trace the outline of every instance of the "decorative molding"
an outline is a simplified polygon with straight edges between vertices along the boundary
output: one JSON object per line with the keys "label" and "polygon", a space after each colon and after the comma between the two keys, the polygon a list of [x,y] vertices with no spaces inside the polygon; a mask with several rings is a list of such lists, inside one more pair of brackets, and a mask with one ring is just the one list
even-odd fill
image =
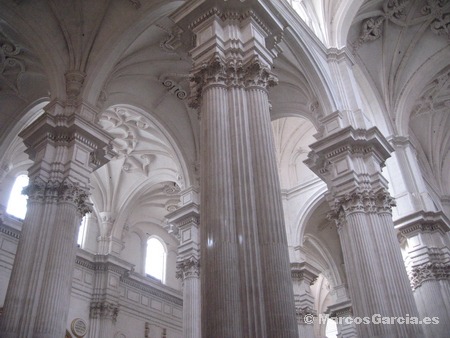
{"label": "decorative molding", "polygon": [[190,257],[185,259],[177,262],[176,268],[177,268],[176,274],[176,278],[181,280],[183,281],[188,278],[199,278],[200,276],[200,263],[199,259],[193,256]]}
{"label": "decorative molding", "polygon": [[0,233],[2,233],[9,237],[19,240],[21,235],[21,232],[8,226],[8,225],[2,223],[0,218]]}
{"label": "decorative molding", "polygon": [[241,87],[245,88],[256,87],[266,90],[269,87],[275,86],[278,82],[276,76],[271,72],[270,68],[263,63],[258,57],[254,57],[245,64],[240,60],[235,58],[225,59],[221,57],[217,52],[209,61],[204,63],[194,71],[190,78],[191,84],[191,94],[189,98],[189,106],[193,108],[199,108],[204,88],[211,84],[229,87]]}
{"label": "decorative molding", "polygon": [[83,188],[77,183],[72,182],[68,179],[64,179],[62,182],[56,181],[45,181],[41,178],[37,176],[29,185],[23,189],[23,194],[28,195],[29,201],[46,202],[55,203],[63,201],[74,203],[80,215],[82,216],[93,211],[92,207],[92,203],[89,202],[89,192],[88,188]]}
{"label": "decorative molding", "polygon": [[291,277],[293,281],[295,281],[300,282],[305,280],[310,284],[308,285],[313,285],[317,279],[320,273],[321,272],[310,264],[305,262],[300,262],[302,263],[291,263]]}
{"label": "decorative molding", "polygon": [[11,38],[7,34],[0,25],[0,83],[3,90],[10,90],[20,96],[20,84],[19,84],[21,77],[26,70],[24,61],[19,57],[23,54],[23,50],[21,46],[13,42]]}
{"label": "decorative molding", "polygon": [[[99,119],[99,124],[109,133],[114,137],[111,147],[116,154],[117,152],[117,159],[123,159],[122,170],[128,173],[137,172],[147,176],[149,175],[153,164],[159,156],[164,156],[173,160],[175,157],[173,151],[167,144],[163,134],[159,131],[158,127],[149,120],[137,112],[124,107],[114,107],[104,112]],[[152,147],[147,146],[144,140],[147,138],[151,139]]]}
{"label": "decorative molding", "polygon": [[116,322],[119,311],[119,304],[113,303],[106,301],[99,301],[97,302],[91,302],[90,307],[90,312],[89,317],[92,319],[111,319],[114,323]]}
{"label": "decorative molding", "polygon": [[178,99],[183,100],[187,97],[187,92],[183,89],[181,85],[177,84],[174,80],[169,79],[165,79],[162,83],[163,83],[164,87],[168,88],[169,93],[170,93],[176,96]]}
{"label": "decorative molding", "polygon": [[309,307],[305,307],[297,306],[295,308],[295,312],[297,320],[297,323],[302,325],[307,324],[312,324],[310,320],[309,319],[306,323],[305,321],[305,317],[313,315],[315,318],[316,314],[316,311]]}
{"label": "decorative molding", "polygon": [[450,279],[450,262],[443,263],[437,262],[428,262],[412,268],[408,273],[412,289],[415,290],[421,286],[425,282],[431,280],[441,280]]}
{"label": "decorative molding", "polygon": [[[430,114],[435,112],[448,110],[450,107],[450,101],[448,98],[448,89],[450,86],[450,71],[446,71],[438,76],[426,86],[422,94],[418,100],[412,111],[412,118],[416,118]],[[450,19],[450,13],[449,16]]]}
{"label": "decorative molding", "polygon": [[385,188],[378,191],[368,190],[357,190],[340,197],[335,198],[332,206],[332,210],[327,214],[327,218],[335,221],[339,228],[342,224],[343,220],[349,215],[353,213],[392,213],[392,209],[396,204],[394,199]]}
{"label": "decorative molding", "polygon": [[[415,1],[407,0],[385,0],[382,6],[377,12],[377,14],[364,20],[361,25],[361,31],[357,40],[352,44],[355,52],[363,44],[379,39],[383,34],[383,29],[386,21],[401,27],[406,27],[425,23],[429,24],[431,30],[434,34],[447,36],[450,40],[450,6],[448,1],[440,0],[427,0],[422,7],[418,6]],[[410,15],[411,10],[416,10],[415,15]]]}
{"label": "decorative molding", "polygon": [[184,301],[180,298],[179,298],[168,293],[146,284],[140,282],[133,279],[129,276],[124,275],[119,279],[124,285],[129,286],[142,291],[153,296],[155,296],[172,304],[182,306]]}
{"label": "decorative molding", "polygon": [[[182,306],[183,304],[181,297],[177,297],[169,293],[147,284],[139,281],[133,278],[133,272],[126,268],[111,262],[94,262],[86,258],[77,255],[76,260],[76,265],[81,266],[82,268],[90,270],[94,272],[101,271],[110,271],[120,275],[120,281],[124,286],[128,286],[146,293],[176,305]],[[107,259],[108,255],[94,255],[93,259]],[[138,276],[142,279],[144,277]]]}

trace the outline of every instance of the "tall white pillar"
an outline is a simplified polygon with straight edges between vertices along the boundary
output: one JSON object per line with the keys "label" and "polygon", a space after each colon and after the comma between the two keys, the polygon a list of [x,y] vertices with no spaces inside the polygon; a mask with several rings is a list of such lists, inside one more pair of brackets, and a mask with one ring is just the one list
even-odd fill
{"label": "tall white pillar", "polygon": [[[25,218],[8,289],[3,314],[0,318],[0,336],[5,337],[31,337],[38,338],[63,337],[65,333],[73,270],[75,262],[77,233],[82,216],[90,211],[89,194],[89,174],[106,161],[104,149],[111,138],[93,124],[96,113],[88,106],[70,99],[64,103],[54,100],[45,109],[45,113],[20,134],[34,163],[29,169],[30,183],[26,190],[29,197],[27,214]],[[69,73],[67,77],[68,88],[82,84],[82,75]]]}
{"label": "tall white pillar", "polygon": [[276,79],[270,69],[278,51],[276,47],[267,45],[283,28],[268,7],[263,8],[258,1],[231,1],[215,3],[216,7],[210,8],[211,4],[194,1],[188,2],[172,15],[173,20],[187,33],[192,32],[198,44],[189,52],[194,62],[191,78],[192,87],[191,106],[200,110],[201,226],[202,337],[231,337],[235,338],[256,337],[297,337],[297,326],[281,197],[269,111],[268,88],[276,84]]}
{"label": "tall white pillar", "polygon": [[175,226],[177,230],[180,243],[178,248],[177,267],[176,277],[182,280],[183,287],[183,338],[201,338],[201,300],[200,277],[200,261],[199,208],[199,198],[197,188],[190,187],[181,193],[181,206],[176,210],[166,216],[170,224]]}
{"label": "tall white pillar", "polygon": [[445,337],[450,331],[450,241],[447,233],[449,229],[449,219],[441,212],[417,212],[396,221],[396,227],[400,232],[403,244],[405,262],[418,309],[422,318],[428,317],[436,319],[439,323],[429,323],[422,325],[426,337]]}
{"label": "tall white pillar", "polygon": [[[324,129],[326,133],[320,140],[311,145],[312,152],[306,162],[314,172],[326,182],[329,189],[328,200],[332,210],[330,217],[334,219],[338,226],[349,290],[354,315],[358,317],[371,317],[376,314],[389,317],[419,316],[404,265],[393,224],[391,207],[395,204],[387,189],[388,184],[381,172],[384,161],[388,158],[392,148],[375,126],[369,129],[355,129],[351,126],[338,128],[342,121],[338,113],[330,116],[324,121]],[[385,337],[423,337],[421,325],[406,325],[396,322],[392,325],[379,325],[375,324],[357,325],[358,334],[362,337]]]}

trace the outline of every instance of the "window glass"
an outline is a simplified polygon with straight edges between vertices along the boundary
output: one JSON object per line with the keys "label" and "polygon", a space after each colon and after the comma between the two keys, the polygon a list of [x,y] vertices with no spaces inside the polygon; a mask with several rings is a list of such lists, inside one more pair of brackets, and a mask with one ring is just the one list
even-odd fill
{"label": "window glass", "polygon": [[159,239],[152,237],[147,242],[147,250],[145,271],[147,275],[149,275],[164,282],[165,259],[166,253],[163,245]]}
{"label": "window glass", "polygon": [[7,207],[6,212],[11,215],[24,220],[26,214],[27,208],[27,196],[22,194],[23,188],[27,186],[29,182],[29,179],[27,175],[19,175],[16,179],[11,192],[8,203]]}

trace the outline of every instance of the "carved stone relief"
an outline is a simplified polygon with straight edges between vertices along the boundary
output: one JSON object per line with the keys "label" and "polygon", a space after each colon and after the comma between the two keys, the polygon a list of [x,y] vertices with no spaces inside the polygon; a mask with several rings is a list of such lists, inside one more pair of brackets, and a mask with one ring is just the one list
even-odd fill
{"label": "carved stone relief", "polygon": [[361,31],[358,39],[352,44],[355,51],[363,44],[379,39],[383,35],[383,31],[386,21],[401,27],[406,27],[414,25],[423,24],[429,25],[432,32],[438,35],[442,35],[447,36],[450,40],[450,2],[443,0],[425,0],[420,6],[416,6],[416,2],[409,0],[385,0],[381,8],[378,9],[378,13],[364,20],[361,25]]}

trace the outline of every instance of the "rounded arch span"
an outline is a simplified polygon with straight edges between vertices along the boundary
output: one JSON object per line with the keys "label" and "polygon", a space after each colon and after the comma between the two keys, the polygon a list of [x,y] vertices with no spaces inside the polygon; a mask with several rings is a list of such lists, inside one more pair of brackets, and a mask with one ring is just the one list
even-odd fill
{"label": "rounded arch span", "polygon": [[336,48],[344,48],[347,44],[347,38],[350,27],[359,9],[365,0],[351,0],[349,1],[341,1],[340,5],[337,10],[333,20],[331,24],[331,34],[330,45]]}
{"label": "rounded arch span", "polygon": [[125,30],[117,40],[102,49],[95,62],[90,66],[91,72],[97,74],[97,76],[87,78],[86,80],[84,93],[87,101],[93,104],[95,104],[99,96],[104,84],[109,76],[111,71],[127,49],[135,40],[138,37],[158,20],[171,13],[183,3],[182,1],[174,1],[160,0],[151,5],[143,15]]}
{"label": "rounded arch span", "polygon": [[[133,206],[137,205],[140,198],[147,190],[149,190],[156,185],[162,182],[174,181],[175,175],[167,172],[167,170],[161,169],[153,172],[151,177],[147,179],[140,184],[135,186],[122,200],[125,201],[119,207],[116,212],[117,217],[115,220],[112,231],[112,235],[117,238],[121,238],[123,231],[129,216],[130,216]],[[98,205],[96,208],[94,200],[94,209],[96,212],[96,216],[98,217],[100,211]]]}
{"label": "rounded arch span", "polygon": [[342,279],[340,275],[338,267],[334,261],[333,256],[321,240],[312,234],[308,234],[305,238],[305,243],[308,242],[308,244],[312,246],[321,256],[321,257],[325,262],[328,266],[330,274],[329,275],[331,278],[330,282],[333,286],[337,286],[342,284]]}
{"label": "rounded arch span", "polygon": [[305,226],[318,206],[325,201],[325,194],[328,190],[327,186],[324,184],[318,189],[317,189],[315,193],[307,199],[303,205],[303,208],[300,209],[297,215],[296,220],[294,224],[296,224],[295,237],[298,239],[299,243],[303,243],[304,239],[306,226]]}
{"label": "rounded arch span", "polygon": [[[316,95],[322,114],[327,115],[337,110],[339,106],[339,98],[335,91],[334,85],[328,72],[328,66],[325,54],[321,45],[318,41],[311,37],[311,33],[306,31],[303,27],[299,26],[295,30],[288,27],[285,33],[287,46],[299,64],[309,84]],[[309,40],[304,37],[309,35]]]}
{"label": "rounded arch span", "polygon": [[13,145],[14,141],[19,138],[18,134],[26,127],[29,125],[44,112],[44,107],[49,103],[49,98],[43,97],[33,102],[23,109],[23,113],[21,118],[15,124],[6,135],[2,135],[0,139],[0,164],[9,156],[14,156],[9,149],[11,145]]}
{"label": "rounded arch span", "polygon": [[422,64],[410,78],[403,88],[396,110],[395,125],[399,136],[409,136],[409,122],[414,105],[429,82],[448,66],[448,56],[450,53],[450,46],[442,49],[432,57],[426,60],[426,62]]}

